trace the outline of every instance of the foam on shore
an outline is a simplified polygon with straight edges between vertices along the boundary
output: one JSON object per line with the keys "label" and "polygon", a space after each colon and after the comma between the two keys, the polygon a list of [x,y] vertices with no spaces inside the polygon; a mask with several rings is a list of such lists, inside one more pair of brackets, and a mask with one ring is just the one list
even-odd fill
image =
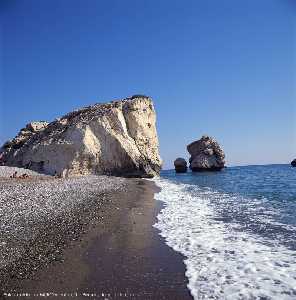
{"label": "foam on shore", "polygon": [[[156,184],[161,188],[161,192],[155,195],[156,200],[164,201],[165,206],[158,216],[158,221],[154,226],[160,230],[160,234],[164,237],[168,245],[185,256],[185,263],[187,268],[186,275],[189,279],[188,287],[195,299],[296,299],[296,253],[278,241],[245,229],[239,222],[226,222],[218,215],[219,206],[215,207],[212,203],[218,199],[221,203],[228,202],[230,196],[207,189],[201,189],[196,186],[187,184],[176,184],[166,179],[155,179]],[[272,223],[272,216],[268,219],[263,222]],[[271,210],[270,215],[278,213]]]}

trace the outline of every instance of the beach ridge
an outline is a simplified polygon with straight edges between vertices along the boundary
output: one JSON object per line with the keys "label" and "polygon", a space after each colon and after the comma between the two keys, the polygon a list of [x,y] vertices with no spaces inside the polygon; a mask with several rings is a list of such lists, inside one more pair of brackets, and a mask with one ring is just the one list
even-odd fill
{"label": "beach ridge", "polygon": [[[50,196],[60,205],[57,195],[63,198],[63,203],[70,203],[68,207],[64,206],[59,213],[51,215],[50,222],[44,218],[40,223],[30,222],[32,236],[25,239],[29,240],[25,246],[21,239],[17,240],[23,253],[19,259],[10,262],[8,266],[1,270],[1,281],[2,293],[24,293],[35,294],[34,299],[38,293],[50,293],[47,298],[58,299],[53,294],[70,293],[77,293],[75,299],[86,299],[83,293],[102,294],[109,294],[112,299],[121,299],[120,293],[131,299],[185,299],[192,299],[186,287],[187,282],[183,257],[168,247],[153,226],[156,221],[156,217],[162,205],[153,199],[157,188],[153,181],[140,179],[127,179],[115,177],[99,176],[87,176],[77,178],[63,179],[33,179],[20,182],[16,180],[2,180],[2,189],[11,190],[17,184],[19,193],[31,190],[30,196],[26,195],[32,199],[36,196],[35,201],[41,207],[40,201],[41,189],[45,191],[52,188]],[[12,299],[15,297],[6,297],[2,294],[3,299]],[[76,197],[76,201],[68,201]],[[10,192],[10,197],[15,194]]]}

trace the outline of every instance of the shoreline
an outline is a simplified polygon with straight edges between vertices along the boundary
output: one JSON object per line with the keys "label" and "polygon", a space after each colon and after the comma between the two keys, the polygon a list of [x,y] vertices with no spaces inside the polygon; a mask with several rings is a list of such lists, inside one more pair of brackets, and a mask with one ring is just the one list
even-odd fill
{"label": "shoreline", "polygon": [[[185,267],[182,255],[176,252],[167,245],[164,239],[158,233],[158,229],[151,226],[156,222],[156,217],[163,204],[158,201],[154,200],[154,193],[158,191],[156,186],[153,182],[141,179],[128,179],[110,178],[116,181],[121,180],[124,186],[122,190],[105,195],[105,203],[98,208],[90,219],[83,233],[79,233],[75,240],[66,242],[65,247],[60,253],[59,258],[43,265],[31,274],[27,279],[21,278],[11,280],[8,288],[15,293],[27,293],[33,295],[33,299],[44,298],[38,293],[54,293],[45,298],[56,299],[63,293],[69,294],[62,299],[70,298],[85,299],[91,294],[96,295],[96,299],[122,299],[192,299],[187,287],[188,281],[185,275]],[[2,299],[16,299],[16,297],[9,296]]]}

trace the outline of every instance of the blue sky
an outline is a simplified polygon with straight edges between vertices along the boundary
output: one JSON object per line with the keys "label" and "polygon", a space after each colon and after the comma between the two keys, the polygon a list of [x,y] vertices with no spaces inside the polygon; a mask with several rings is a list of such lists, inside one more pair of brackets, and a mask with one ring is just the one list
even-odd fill
{"label": "blue sky", "polygon": [[229,165],[280,163],[286,163],[296,156],[296,54],[295,50],[296,2],[292,0],[182,0],[175,1],[157,0],[79,0],[0,0],[1,37],[0,59],[1,77],[1,100],[0,143],[12,137],[28,122],[34,120],[51,120],[71,110],[94,103],[126,97],[135,94],[146,94],[154,99],[157,112],[161,155],[165,162],[164,167],[170,168],[174,159],[179,156],[188,157],[185,145],[205,134],[216,137],[223,147]]}

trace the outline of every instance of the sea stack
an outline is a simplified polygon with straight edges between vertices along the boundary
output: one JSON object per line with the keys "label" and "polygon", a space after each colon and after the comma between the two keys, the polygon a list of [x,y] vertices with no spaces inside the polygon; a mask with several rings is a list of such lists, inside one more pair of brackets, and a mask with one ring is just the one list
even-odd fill
{"label": "sea stack", "polygon": [[152,177],[160,172],[161,160],[159,153],[158,138],[156,128],[156,115],[152,99],[141,95],[136,95],[125,99],[103,104],[97,104],[74,111],[50,123],[42,122],[32,122],[22,129],[14,139],[5,143],[0,150],[2,163],[9,166],[24,167],[38,172],[52,175],[71,176],[95,174],[101,174],[132,177]]}
{"label": "sea stack", "polygon": [[225,155],[218,143],[214,138],[205,135],[200,139],[193,142],[186,147],[191,156],[189,160],[190,166],[189,166],[192,171],[217,171],[223,169],[225,165]]}
{"label": "sea stack", "polygon": [[178,158],[174,161],[174,165],[176,173],[186,173],[187,171],[187,163],[185,159],[183,158]]}
{"label": "sea stack", "polygon": [[296,167],[296,159],[294,159],[293,161],[292,159],[291,165],[292,167]]}

